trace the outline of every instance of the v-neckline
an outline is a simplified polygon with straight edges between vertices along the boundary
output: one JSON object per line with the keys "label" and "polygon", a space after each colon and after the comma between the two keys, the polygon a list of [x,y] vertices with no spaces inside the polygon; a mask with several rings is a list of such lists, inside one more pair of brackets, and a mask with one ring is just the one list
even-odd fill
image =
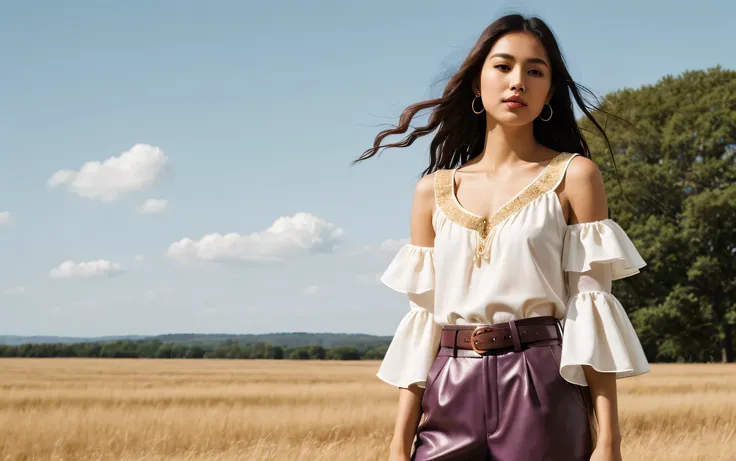
{"label": "v-neckline", "polygon": [[565,154],[561,153],[552,158],[539,174],[529,183],[523,188],[509,199],[487,218],[472,212],[462,205],[457,198],[455,180],[455,174],[459,167],[452,169],[450,175],[450,191],[451,198],[454,203],[462,212],[481,220],[486,224],[492,222],[496,216],[497,216],[516,199],[538,182],[545,174],[558,157]]}
{"label": "v-neckline", "polygon": [[455,193],[454,171],[458,168],[438,170],[435,174],[435,198],[437,207],[449,220],[464,228],[474,231],[478,236],[477,248],[474,254],[474,261],[479,261],[487,255],[497,228],[505,221],[516,214],[539,198],[555,190],[562,179],[567,166],[572,158],[580,154],[563,152],[553,158],[533,180],[504,204],[488,219],[482,217],[464,208],[460,203]]}

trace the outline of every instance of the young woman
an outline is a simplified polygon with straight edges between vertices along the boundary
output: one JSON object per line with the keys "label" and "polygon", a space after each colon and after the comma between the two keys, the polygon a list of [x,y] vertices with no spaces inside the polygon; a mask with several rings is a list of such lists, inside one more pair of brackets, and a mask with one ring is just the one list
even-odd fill
{"label": "young woman", "polygon": [[[482,34],[440,98],[407,107],[396,128],[380,132],[373,145],[356,162],[375,156],[380,148],[408,146],[417,138],[437,130],[430,149],[430,164],[415,187],[411,216],[411,243],[401,248],[381,278],[389,288],[407,294],[411,309],[401,321],[376,376],[401,390],[390,456],[390,461],[454,461],[621,460],[616,379],[647,373],[650,368],[636,334],[621,304],[611,293],[611,281],[636,274],[646,264],[623,229],[610,218],[602,178],[576,123],[570,96],[605,137],[568,72],[552,32],[541,19],[510,15],[493,22]],[[427,125],[417,128],[400,143],[380,145],[387,135],[405,133],[417,111],[433,109]]]}

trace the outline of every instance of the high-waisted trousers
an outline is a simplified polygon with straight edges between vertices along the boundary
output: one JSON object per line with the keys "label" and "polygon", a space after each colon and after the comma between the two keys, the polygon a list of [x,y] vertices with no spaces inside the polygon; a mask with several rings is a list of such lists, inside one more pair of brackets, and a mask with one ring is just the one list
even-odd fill
{"label": "high-waisted trousers", "polygon": [[561,353],[561,333],[558,338],[539,345],[522,345],[522,350],[491,350],[481,355],[472,350],[441,347],[429,372],[421,404],[423,414],[415,438],[411,461],[589,461],[593,448],[594,414],[588,388],[565,381],[559,373]]}

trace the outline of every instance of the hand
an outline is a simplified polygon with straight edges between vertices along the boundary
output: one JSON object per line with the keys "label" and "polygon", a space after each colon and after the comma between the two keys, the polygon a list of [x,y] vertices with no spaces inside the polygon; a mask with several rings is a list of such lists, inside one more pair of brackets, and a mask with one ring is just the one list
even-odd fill
{"label": "hand", "polygon": [[591,457],[590,456],[590,461],[622,461],[622,457],[620,448],[620,444],[608,444],[604,443],[602,444],[598,444],[594,450]]}

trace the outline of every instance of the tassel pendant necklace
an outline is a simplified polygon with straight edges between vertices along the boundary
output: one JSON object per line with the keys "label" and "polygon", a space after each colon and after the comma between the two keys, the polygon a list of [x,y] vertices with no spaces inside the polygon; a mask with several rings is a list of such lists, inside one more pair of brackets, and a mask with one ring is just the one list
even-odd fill
{"label": "tassel pendant necklace", "polygon": [[496,228],[494,227],[487,236],[483,237],[480,233],[476,233],[477,237],[477,244],[476,249],[473,260],[476,265],[480,267],[483,261],[490,264],[490,253],[491,243],[493,238],[495,234]]}

